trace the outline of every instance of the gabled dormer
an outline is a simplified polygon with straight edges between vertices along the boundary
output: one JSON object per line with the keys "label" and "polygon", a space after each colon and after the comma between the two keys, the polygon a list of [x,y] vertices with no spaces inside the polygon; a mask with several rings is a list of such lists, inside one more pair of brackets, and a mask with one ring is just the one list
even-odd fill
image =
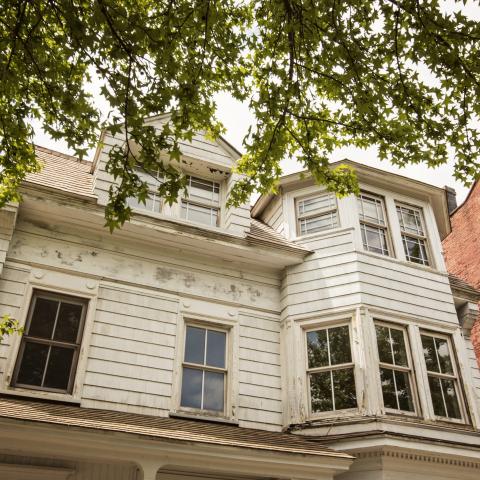
{"label": "gabled dormer", "polygon": [[[250,229],[250,210],[248,204],[227,209],[226,204],[231,189],[238,177],[232,170],[241,154],[222,137],[213,140],[208,138],[203,132],[198,132],[189,142],[185,141],[180,142],[181,158],[173,164],[188,176],[187,194],[181,194],[177,202],[170,206],[156,195],[156,191],[162,179],[155,171],[150,174],[139,172],[140,177],[148,183],[150,190],[150,195],[145,205],[132,198],[129,203],[135,214],[172,219],[181,223],[187,223],[215,230],[223,230],[243,236]],[[110,148],[124,142],[124,136],[120,133],[115,136],[103,132],[96,152],[92,168],[95,177],[94,192],[97,196],[99,204],[104,205],[108,202],[108,190],[115,181],[105,169]],[[146,124],[160,129],[168,120],[168,115],[160,115],[146,119]],[[166,154],[159,160],[171,161]]]}

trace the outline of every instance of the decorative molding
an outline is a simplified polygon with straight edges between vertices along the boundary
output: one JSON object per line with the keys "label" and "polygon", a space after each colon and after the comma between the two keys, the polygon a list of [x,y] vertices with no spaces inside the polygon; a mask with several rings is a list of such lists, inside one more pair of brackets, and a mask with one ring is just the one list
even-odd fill
{"label": "decorative molding", "polygon": [[4,478],[10,480],[65,480],[75,473],[75,470],[66,468],[50,467],[27,465],[12,464],[0,463],[0,478]]}

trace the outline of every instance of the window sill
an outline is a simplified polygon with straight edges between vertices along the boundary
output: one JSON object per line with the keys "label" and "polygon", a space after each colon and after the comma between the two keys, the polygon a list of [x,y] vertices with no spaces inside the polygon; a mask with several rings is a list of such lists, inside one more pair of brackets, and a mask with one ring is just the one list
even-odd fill
{"label": "window sill", "polygon": [[168,417],[189,420],[200,421],[204,421],[216,423],[226,424],[234,426],[239,426],[239,422],[235,420],[228,419],[224,417],[210,416],[204,414],[200,414],[181,412],[170,412]]}
{"label": "window sill", "polygon": [[80,398],[74,396],[70,394],[66,394],[50,392],[46,392],[37,390],[32,390],[21,388],[8,387],[0,389],[0,396],[10,396],[20,398],[40,400],[53,402],[66,403],[76,405],[80,405]]}

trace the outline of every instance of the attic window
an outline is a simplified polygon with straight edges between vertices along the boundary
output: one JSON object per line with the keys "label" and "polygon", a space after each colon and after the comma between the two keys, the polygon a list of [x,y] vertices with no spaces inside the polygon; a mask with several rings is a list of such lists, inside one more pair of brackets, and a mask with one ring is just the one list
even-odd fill
{"label": "attic window", "polygon": [[219,223],[220,201],[220,184],[216,182],[195,177],[188,176],[187,191],[187,195],[182,199],[181,206],[181,218],[195,222],[217,227]]}
{"label": "attic window", "polygon": [[162,203],[161,198],[158,194],[158,186],[163,182],[163,178],[158,171],[156,172],[146,172],[137,168],[135,172],[141,180],[147,183],[149,192],[144,204],[135,197],[131,197],[126,201],[130,207],[135,210],[141,210],[160,213],[162,209]]}

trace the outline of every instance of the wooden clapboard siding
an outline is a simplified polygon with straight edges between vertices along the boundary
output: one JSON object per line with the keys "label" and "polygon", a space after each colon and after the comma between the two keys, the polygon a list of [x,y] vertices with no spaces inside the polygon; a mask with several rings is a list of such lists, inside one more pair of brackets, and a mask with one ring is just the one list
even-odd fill
{"label": "wooden clapboard siding", "polygon": [[282,197],[278,196],[274,197],[270,203],[264,211],[261,216],[261,220],[275,230],[280,233],[285,234],[285,219],[283,214]]}
{"label": "wooden clapboard siding", "polygon": [[477,400],[477,401],[480,406],[480,370],[473,346],[471,340],[470,336],[465,336],[465,341],[466,347],[468,364],[466,368],[470,368],[472,376],[473,382],[472,386],[474,390]]}
{"label": "wooden clapboard siding", "polygon": [[280,357],[280,326],[278,317],[269,317],[243,312],[240,317],[239,352],[239,420],[247,426],[256,422],[265,423],[268,429],[280,429],[282,425],[282,403]]}

